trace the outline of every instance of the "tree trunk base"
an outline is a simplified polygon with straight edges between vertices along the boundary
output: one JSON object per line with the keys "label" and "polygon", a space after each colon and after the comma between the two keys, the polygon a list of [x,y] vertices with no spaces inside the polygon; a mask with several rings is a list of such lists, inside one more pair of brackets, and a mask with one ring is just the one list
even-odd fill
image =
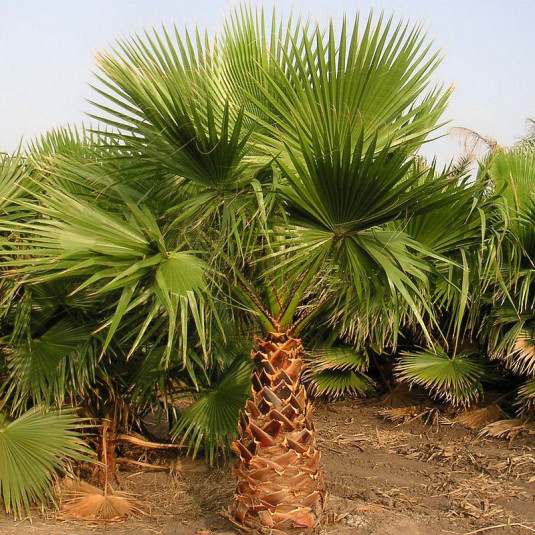
{"label": "tree trunk base", "polygon": [[116,452],[117,442],[117,423],[115,420],[103,419],[97,431],[97,458],[99,463],[96,467],[93,477],[94,481],[105,490],[108,484],[117,482],[117,456]]}
{"label": "tree trunk base", "polygon": [[239,464],[233,471],[237,479],[234,505],[229,512],[230,519],[242,533],[256,533],[264,535],[288,535],[309,533],[318,525],[324,510],[326,498],[320,466],[321,456],[315,445],[315,431],[311,417],[311,407],[308,401],[306,391],[300,380],[302,361],[300,357],[302,346],[300,340],[287,337],[283,334],[272,334],[272,340],[257,340],[259,349],[251,354],[257,366],[252,376],[253,399],[248,402],[240,421],[240,439],[234,442],[233,449],[239,457]]}

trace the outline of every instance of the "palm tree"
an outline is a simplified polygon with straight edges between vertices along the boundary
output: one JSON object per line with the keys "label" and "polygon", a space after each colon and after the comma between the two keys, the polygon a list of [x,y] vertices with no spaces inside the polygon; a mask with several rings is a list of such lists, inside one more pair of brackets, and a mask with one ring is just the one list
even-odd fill
{"label": "palm tree", "polygon": [[518,391],[518,403],[521,415],[532,419],[535,396],[535,310],[533,306],[535,243],[534,227],[535,217],[533,198],[535,191],[535,153],[528,137],[516,146],[501,149],[490,155],[488,159],[480,165],[480,173],[488,178],[496,194],[495,215],[496,224],[503,228],[494,247],[494,282],[490,287],[487,299],[490,304],[483,326],[491,358],[499,359],[512,372],[525,378],[525,382]]}
{"label": "palm tree", "polygon": [[480,337],[480,321],[483,314],[482,300],[488,280],[489,242],[497,229],[492,225],[495,199],[488,191],[488,180],[482,176],[471,178],[466,172],[467,168],[461,165],[447,169],[471,195],[405,222],[396,222],[395,226],[403,225],[406,233],[438,255],[433,261],[434,271],[430,280],[431,304],[437,321],[432,329],[432,343],[425,339],[414,324],[405,334],[405,346],[396,365],[396,375],[401,381],[424,388],[434,397],[456,406],[468,406],[481,400],[483,396],[483,381],[490,378]]}
{"label": "palm tree", "polygon": [[[9,166],[5,166],[5,201],[3,206],[4,252],[12,258],[4,264],[8,276],[1,279],[4,285],[2,315],[5,336],[1,338],[2,360],[2,382],[0,389],[3,403],[8,405],[12,414],[20,414],[30,406],[62,407],[66,404],[81,408],[84,415],[98,424],[96,446],[99,462],[95,476],[102,483],[115,477],[117,439],[120,432],[129,430],[142,414],[171,393],[212,386],[201,355],[196,355],[197,348],[190,348],[188,369],[174,361],[160,367],[162,357],[168,351],[160,333],[165,317],[160,313],[149,334],[138,329],[137,354],[130,354],[132,333],[130,325],[141,317],[132,315],[116,329],[116,337],[107,336],[101,332],[109,318],[99,324],[98,318],[110,308],[106,293],[118,288],[105,287],[103,296],[93,287],[85,291],[78,275],[64,277],[50,276],[35,277],[24,238],[26,230],[48,224],[47,210],[53,209],[52,196],[58,201],[71,195],[97,203],[96,191],[69,174],[73,160],[79,165],[96,164],[101,148],[87,131],[66,128],[50,132],[32,143],[23,154],[11,157]],[[104,228],[109,222],[96,219],[93,211],[84,213],[71,203],[70,224],[79,224],[79,241],[89,240],[92,229],[99,224]],[[233,361],[217,360],[218,352],[211,351],[216,363],[207,367],[213,372],[225,370]],[[154,299],[146,296],[141,312],[144,316],[156,315]],[[124,237],[111,229],[110,235],[121,241]],[[113,196],[102,196],[102,203],[113,202]],[[187,347],[186,324],[181,331],[185,336],[183,346]],[[196,343],[200,338],[190,332],[191,343]],[[173,272],[168,267],[163,277],[173,277]],[[78,247],[71,235],[70,248]],[[10,271],[10,266],[25,266]],[[57,238],[63,240],[61,233],[59,228]]]}
{"label": "palm tree", "polygon": [[[215,338],[224,336],[225,324],[231,323],[252,347],[252,392],[240,419],[240,436],[232,446],[238,458],[235,500],[229,517],[242,529],[276,534],[307,530],[318,523],[326,501],[311,409],[301,377],[303,366],[303,334],[319,323],[336,332],[336,338],[354,347],[381,322],[397,334],[400,322],[416,322],[427,337],[432,314],[430,287],[433,252],[395,224],[470,197],[469,188],[420,164],[414,153],[437,126],[450,92],[429,82],[438,61],[420,28],[374,17],[324,29],[301,20],[280,22],[274,12],[270,19],[264,12],[241,6],[231,15],[217,39],[165,29],[120,41],[114,50],[100,55],[95,118],[108,127],[94,135],[89,152],[54,155],[41,165],[39,185],[26,203],[39,216],[28,222],[5,223],[24,245],[11,243],[11,268],[24,278],[23,287],[68,283],[67,297],[92,300],[102,313],[90,330],[100,335],[99,356],[150,359],[156,368],[166,370],[175,363],[194,374],[195,362],[209,366]],[[204,435],[198,427],[178,427],[198,439]]]}
{"label": "palm tree", "polygon": [[[89,450],[82,441],[80,428],[83,423],[70,408],[60,412],[46,411],[44,407],[35,406],[28,410],[18,410],[4,398],[0,404],[0,502],[7,511],[19,517],[29,514],[31,505],[37,502],[46,502],[53,497],[52,487],[57,473],[67,473],[67,460],[90,460],[88,456]],[[31,186],[28,161],[19,151],[11,155],[0,154],[0,218],[5,223],[30,216],[18,203],[23,203]],[[8,328],[19,288],[13,279],[3,277],[0,282],[0,391],[6,387],[9,374],[7,347],[13,333]]]}

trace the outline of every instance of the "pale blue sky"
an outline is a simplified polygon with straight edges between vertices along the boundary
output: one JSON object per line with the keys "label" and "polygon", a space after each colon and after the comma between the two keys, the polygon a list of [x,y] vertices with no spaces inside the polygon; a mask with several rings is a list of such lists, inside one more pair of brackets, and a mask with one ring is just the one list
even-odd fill
{"label": "pale blue sky", "polygon": [[[12,150],[23,136],[27,139],[52,127],[67,123],[80,123],[90,107],[84,100],[92,95],[87,83],[92,81],[95,51],[109,46],[115,39],[152,25],[177,23],[191,26],[197,23],[214,31],[221,24],[225,11],[236,3],[228,0],[0,0],[0,150]],[[371,7],[424,25],[444,54],[444,59],[435,76],[437,81],[441,80],[456,87],[445,118],[452,120],[452,125],[464,126],[494,138],[503,144],[510,144],[524,133],[526,117],[535,117],[535,0],[529,0],[308,0],[277,1],[279,11],[287,13],[292,7],[324,22],[331,16],[339,20],[344,12],[351,16],[358,10],[367,13]],[[437,154],[441,162],[447,160],[460,150],[457,142],[444,139],[431,143],[424,151],[427,156]],[[271,7],[274,1],[266,0],[263,5]]]}

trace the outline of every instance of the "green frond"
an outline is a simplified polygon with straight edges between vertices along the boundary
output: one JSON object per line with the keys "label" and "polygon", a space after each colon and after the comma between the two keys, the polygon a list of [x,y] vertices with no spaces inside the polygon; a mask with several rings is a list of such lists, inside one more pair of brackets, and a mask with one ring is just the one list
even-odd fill
{"label": "green frond", "polygon": [[60,413],[46,413],[37,407],[28,411],[12,422],[4,415],[0,414],[0,500],[8,513],[13,513],[17,516],[29,515],[31,505],[53,498],[52,486],[56,472],[65,472],[67,460],[90,460],[90,450],[85,446],[77,429],[82,425],[72,410],[65,410]]}
{"label": "green frond", "polygon": [[518,333],[513,343],[511,348],[503,357],[510,369],[517,374],[528,376],[535,376],[535,330],[531,324],[528,324]]}
{"label": "green frond", "polygon": [[390,144],[378,150],[375,140],[368,148],[364,148],[362,135],[356,138],[350,132],[334,147],[321,146],[316,140],[312,141],[312,147],[308,148],[303,139],[302,147],[303,153],[302,160],[295,151],[289,153],[294,169],[281,162],[283,173],[291,185],[280,189],[288,199],[290,215],[298,221],[330,232],[339,237],[350,236],[389,222],[428,212],[444,203],[452,203],[457,196],[464,194],[461,187],[451,187],[451,179],[442,177],[421,181],[421,174],[413,172],[413,160],[407,157],[406,149],[393,149]]}
{"label": "green frond", "polygon": [[446,335],[457,339],[461,332],[465,333],[476,326],[480,309],[480,299],[485,283],[484,268],[488,235],[487,228],[491,220],[492,202],[483,196],[487,185],[484,181],[479,180],[467,185],[462,176],[457,184],[451,183],[454,189],[459,185],[465,190],[453,203],[446,203],[424,214],[413,217],[408,220],[392,223],[389,227],[402,229],[413,239],[437,256],[430,259],[433,269],[430,278],[430,301],[436,314],[442,316],[442,327]]}
{"label": "green frond", "polygon": [[377,151],[382,150],[387,145],[416,148],[437,125],[437,121],[446,105],[448,93],[430,86],[430,76],[438,64],[437,54],[432,54],[421,29],[402,24],[394,26],[392,19],[385,21],[371,16],[363,24],[357,15],[353,25],[344,21],[339,29],[331,23],[326,32],[318,26],[303,24],[295,34],[290,34],[287,47],[283,48],[282,64],[273,63],[273,70],[264,69],[257,88],[274,109],[274,113],[254,99],[254,94],[249,95],[259,108],[271,118],[263,124],[270,135],[261,138],[277,152],[286,145],[288,153],[304,155],[303,150],[317,143],[326,151],[340,149],[351,135],[355,140],[364,134],[366,147],[377,135]]}
{"label": "green frond", "polygon": [[332,400],[348,396],[363,397],[374,391],[374,383],[367,375],[361,372],[356,372],[348,370],[343,371],[333,370],[326,370],[316,373],[310,381],[310,387],[312,395],[316,397],[322,396]]}
{"label": "green frond", "polygon": [[[9,252],[13,257],[7,265],[23,274],[28,282],[40,284],[59,279],[76,279],[81,282],[73,289],[72,294],[88,291],[109,297],[109,307],[114,309],[112,316],[104,321],[102,327],[107,329],[103,350],[108,346],[127,314],[142,306],[146,307],[148,321],[158,313],[164,314],[168,320],[167,354],[169,358],[176,336],[182,340],[182,350],[186,353],[187,319],[192,317],[202,343],[206,347],[204,321],[206,312],[204,302],[207,297],[208,265],[192,251],[180,250],[183,243],[168,245],[155,217],[149,210],[126,201],[123,213],[110,211],[50,188],[46,193],[34,194],[39,202],[32,205],[43,219],[13,227],[25,233],[25,249],[12,245]],[[143,322],[138,339],[142,337],[149,325]],[[134,343],[129,352],[136,350],[138,343]],[[177,323],[182,328],[177,333]]]}
{"label": "green frond", "polygon": [[16,200],[26,197],[27,193],[27,189],[32,185],[29,176],[29,168],[27,160],[20,152],[10,155],[0,152],[0,231],[3,231],[2,224],[6,219],[18,219],[24,216],[25,211]]}
{"label": "green frond", "polygon": [[231,367],[218,384],[205,393],[199,396],[180,416],[172,432],[173,437],[181,437],[182,442],[188,444],[188,453],[196,457],[202,447],[206,457],[211,465],[215,463],[217,453],[223,452],[228,454],[231,441],[237,436],[238,418],[240,411],[244,409],[246,401],[250,394],[250,377],[252,370],[252,362],[241,360]]}
{"label": "green frond", "polygon": [[5,398],[10,400],[13,407],[22,407],[30,400],[39,405],[55,405],[60,406],[70,397],[70,401],[76,395],[83,397],[84,393],[93,381],[98,358],[98,347],[91,335],[94,325],[77,326],[69,319],[64,318],[57,322],[39,337],[28,340],[24,337],[14,338],[6,352],[6,366],[9,371],[9,379],[3,389]]}
{"label": "green frond", "polygon": [[533,208],[533,196],[535,192],[535,151],[530,147],[526,148],[514,148],[497,152],[486,167],[489,176],[495,187],[496,193],[502,197],[510,209],[519,214]]}
{"label": "green frond", "polygon": [[36,165],[49,159],[53,159],[59,155],[83,156],[86,142],[91,136],[82,125],[80,128],[70,125],[52,129],[37,137],[29,141],[26,147],[26,151],[31,162]]}
{"label": "green frond", "polygon": [[311,373],[327,370],[349,370],[363,372],[367,370],[369,366],[369,358],[366,352],[362,351],[358,351],[349,347],[319,347],[307,353],[306,357],[307,369],[307,373]]}
{"label": "green frond", "polygon": [[529,418],[531,417],[535,408],[535,378],[530,378],[521,386],[518,392],[518,401],[521,407],[520,409],[520,413],[525,415]]}
{"label": "green frond", "polygon": [[474,353],[465,350],[450,357],[443,348],[436,344],[431,347],[417,351],[402,353],[396,368],[397,374],[400,380],[405,381],[412,385],[418,385],[428,390],[431,395],[457,406],[467,406],[472,404],[480,397],[482,390],[481,380],[484,375],[484,366]]}
{"label": "green frond", "polygon": [[519,314],[512,305],[507,303],[500,306],[496,304],[486,317],[484,325],[484,334],[488,345],[491,358],[498,359],[504,362],[509,369],[516,373],[531,375],[535,373],[535,317],[532,311]]}
{"label": "green frond", "polygon": [[306,367],[303,376],[303,380],[308,383],[312,396],[323,396],[330,399],[335,399],[345,396],[364,396],[373,391],[373,382],[364,372],[368,369],[369,363],[368,355],[364,352],[347,347],[320,347],[306,354]]}
{"label": "green frond", "polygon": [[108,134],[121,141],[126,149],[141,154],[132,164],[149,174],[159,169],[188,180],[201,187],[217,191],[228,189],[234,190],[250,182],[258,165],[245,159],[250,150],[249,144],[250,128],[243,123],[243,110],[231,108],[228,96],[219,94],[210,87],[219,77],[213,58],[212,46],[203,40],[198,29],[193,37],[195,44],[191,42],[191,37],[186,31],[182,36],[176,28],[170,33],[164,28],[160,31],[148,32],[120,42],[112,53],[104,53],[99,56],[100,84],[96,89],[106,102],[95,104],[104,113],[98,120],[118,130],[116,134]]}

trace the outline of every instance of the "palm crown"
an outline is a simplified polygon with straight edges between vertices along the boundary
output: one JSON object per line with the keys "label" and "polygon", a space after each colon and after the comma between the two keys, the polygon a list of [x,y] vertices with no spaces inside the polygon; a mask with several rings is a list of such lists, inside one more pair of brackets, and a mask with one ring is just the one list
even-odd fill
{"label": "palm crown", "polygon": [[[425,281],[427,270],[418,253],[424,248],[400,229],[386,229],[385,224],[430,211],[464,193],[460,188],[446,188],[449,179],[434,177],[424,181],[411,156],[435,126],[449,94],[429,86],[429,77],[437,63],[417,29],[369,20],[364,25],[357,19],[353,27],[344,22],[338,35],[331,25],[326,33],[301,21],[277,24],[276,18],[266,23],[264,14],[244,9],[233,15],[216,43],[206,45],[200,35],[182,37],[164,31],[120,43],[116,52],[101,57],[100,92],[108,101],[97,106],[105,113],[97,117],[117,129],[107,133],[115,158],[107,163],[125,180],[115,182],[132,188],[129,211],[147,204],[162,228],[163,253],[175,253],[177,247],[192,248],[211,265],[205,274],[224,274],[224,283],[233,282],[235,296],[254,311],[266,330],[288,328],[304,295],[321,303],[326,292],[340,293],[336,285],[342,281],[344,290],[368,297],[372,287],[388,286],[418,314],[416,280]],[[322,283],[311,293],[312,280]],[[144,271],[158,271],[157,262]]]}

